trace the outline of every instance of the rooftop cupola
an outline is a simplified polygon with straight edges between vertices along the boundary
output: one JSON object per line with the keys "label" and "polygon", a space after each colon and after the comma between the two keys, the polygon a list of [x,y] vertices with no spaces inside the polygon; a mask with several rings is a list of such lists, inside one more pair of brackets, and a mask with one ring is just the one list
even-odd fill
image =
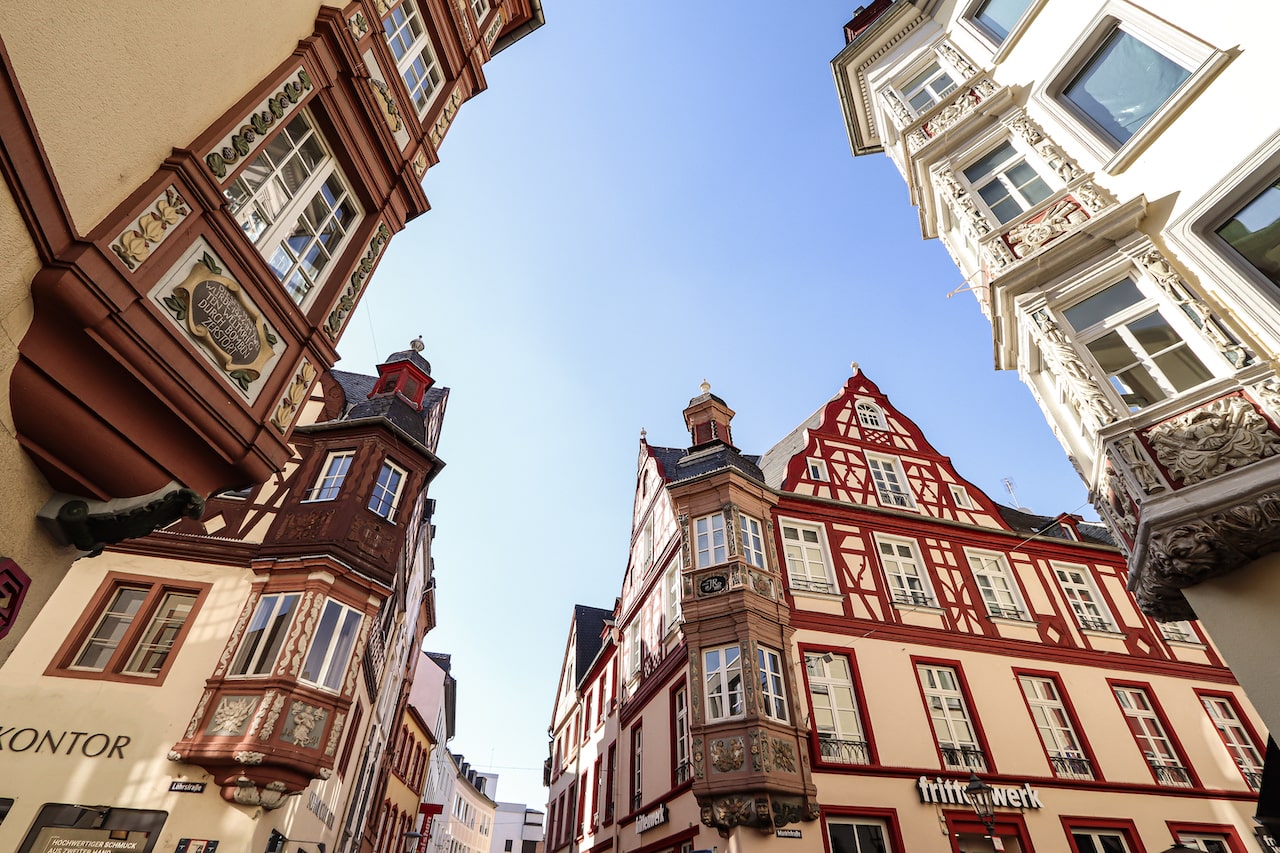
{"label": "rooftop cupola", "polygon": [[410,343],[410,349],[392,354],[387,361],[378,366],[379,377],[369,396],[371,400],[379,397],[397,395],[416,410],[421,411],[424,393],[434,382],[430,375],[431,365],[421,354],[424,348],[423,337],[419,336]]}
{"label": "rooftop cupola", "polygon": [[704,379],[700,386],[701,394],[690,401],[683,414],[691,439],[690,450],[696,450],[717,443],[736,450],[732,442],[730,423],[735,413],[722,399],[710,393],[710,384]]}

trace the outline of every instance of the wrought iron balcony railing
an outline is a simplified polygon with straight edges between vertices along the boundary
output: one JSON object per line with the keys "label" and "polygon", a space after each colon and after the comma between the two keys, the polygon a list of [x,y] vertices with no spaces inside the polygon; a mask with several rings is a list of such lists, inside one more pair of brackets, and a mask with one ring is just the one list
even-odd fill
{"label": "wrought iron balcony railing", "polygon": [[948,769],[986,771],[987,767],[984,753],[978,748],[974,746],[952,746],[944,745],[940,747],[945,764]]}
{"label": "wrought iron balcony railing", "polygon": [[836,591],[834,584],[828,580],[822,579],[793,579],[790,580],[790,586],[793,591],[800,591],[824,593],[831,593]]}
{"label": "wrought iron balcony railing", "polygon": [[1019,608],[996,605],[988,605],[989,616],[996,618],[1002,618],[1012,620],[1026,621],[1026,617],[1023,611]]}
{"label": "wrought iron balcony railing", "polygon": [[690,762],[686,760],[677,765],[674,772],[675,778],[676,785],[682,784],[690,779],[692,770],[692,766]]}
{"label": "wrought iron balcony railing", "polygon": [[1147,761],[1152,770],[1158,784],[1177,787],[1192,787],[1193,784],[1188,769],[1182,766],[1174,764],[1162,763],[1157,759],[1148,756]]}
{"label": "wrought iron balcony railing", "polygon": [[927,594],[922,591],[910,590],[896,590],[893,594],[893,599],[895,603],[919,606],[933,606],[933,599]]}
{"label": "wrought iron balcony railing", "polygon": [[1088,630],[1107,632],[1114,632],[1113,624],[1108,620],[1103,618],[1079,616],[1078,620],[1081,628]]}
{"label": "wrought iron balcony railing", "polygon": [[871,758],[868,743],[864,740],[839,738],[834,736],[820,735],[818,739],[820,757],[827,762],[854,765],[867,765],[871,763]]}
{"label": "wrought iron balcony railing", "polygon": [[1054,775],[1059,778],[1076,779],[1091,779],[1095,778],[1091,763],[1089,759],[1081,756],[1064,753],[1050,753],[1050,761]]}

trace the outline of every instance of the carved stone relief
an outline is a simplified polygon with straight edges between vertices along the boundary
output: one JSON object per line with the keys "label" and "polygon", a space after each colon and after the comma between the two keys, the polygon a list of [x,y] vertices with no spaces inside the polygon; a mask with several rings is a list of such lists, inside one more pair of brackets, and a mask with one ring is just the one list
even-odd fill
{"label": "carved stone relief", "polygon": [[1038,251],[1045,245],[1060,237],[1080,224],[1088,220],[1089,216],[1080,203],[1070,196],[1066,196],[1055,202],[1043,213],[1016,226],[1008,231],[1005,238],[1017,259],[1022,259]]}
{"label": "carved stone relief", "polygon": [[269,707],[265,702],[262,709],[266,709],[262,724],[258,732],[259,740],[269,740],[279,717],[286,697],[283,692],[268,691]]}
{"label": "carved stone relief", "polygon": [[1170,298],[1179,305],[1199,330],[1202,336],[1214,346],[1236,368],[1244,367],[1255,360],[1254,355],[1241,344],[1239,338],[1232,334],[1218,317],[1214,315],[1206,304],[1195,296],[1174,267],[1159,251],[1152,249],[1138,258],[1138,262]]}
{"label": "carved stone relief", "polygon": [[942,41],[936,48],[936,54],[965,78],[972,77],[978,73],[978,69],[949,41]]}
{"label": "carved stone relief", "polygon": [[954,216],[962,225],[971,238],[976,242],[991,231],[991,227],[985,215],[980,211],[976,202],[950,168],[944,167],[934,170],[933,177],[935,187],[951,209]]}
{"label": "carved stone relief", "polygon": [[1280,438],[1247,399],[1237,396],[1217,400],[1151,428],[1146,434],[1160,464],[1185,485],[1197,483],[1274,455],[1280,450]]}
{"label": "carved stone relief", "polygon": [[1163,491],[1166,487],[1156,467],[1133,436],[1123,436],[1114,442],[1115,453],[1112,457],[1114,463],[1123,469],[1130,472],[1144,494],[1152,494]]}
{"label": "carved stone relief", "polygon": [[900,128],[904,127],[914,121],[914,117],[912,114],[894,92],[888,88],[880,92],[882,99],[888,107],[895,121],[895,124]]}
{"label": "carved stone relief", "polygon": [[705,767],[704,742],[702,737],[699,736],[692,739],[692,766],[694,778],[701,779],[705,777]]}
{"label": "carved stone relief", "polygon": [[1196,618],[1194,613],[1179,590],[1230,572],[1259,557],[1280,550],[1280,493],[1269,493],[1241,505],[1166,529],[1153,532],[1148,545],[1147,562],[1138,575],[1135,595],[1142,610],[1155,618],[1166,621]]}
{"label": "carved stone relief", "polygon": [[331,757],[335,755],[336,749],[344,727],[346,718],[346,712],[339,712],[336,716],[324,751],[325,755]]}
{"label": "carved stone relief", "polygon": [[1116,420],[1116,414],[1110,402],[1098,386],[1095,378],[1065,334],[1046,310],[1040,310],[1033,314],[1027,328],[1036,342],[1043,358],[1052,373],[1064,382],[1064,391],[1083,419],[1094,431]]}
{"label": "carved stone relief", "polygon": [[215,708],[205,734],[214,735],[241,735],[245,733],[250,717],[258,705],[259,699],[254,696],[223,696]]}
{"label": "carved stone relief", "polygon": [[725,773],[736,771],[742,768],[745,762],[745,746],[742,737],[727,738],[717,739],[711,742],[710,753],[712,766],[720,772]]}
{"label": "carved stone relief", "polygon": [[325,709],[295,700],[290,707],[280,740],[304,747],[312,747],[317,745],[328,713]]}
{"label": "carved stone relief", "polygon": [[796,754],[792,744],[778,739],[772,739],[771,743],[773,759],[773,763],[777,770],[793,773],[796,772]]}
{"label": "carved stone relief", "polygon": [[766,731],[757,729],[750,732],[751,745],[750,749],[753,772],[767,772],[771,769],[771,756],[768,751],[768,736]]}
{"label": "carved stone relief", "polygon": [[194,736],[210,700],[214,694],[212,690],[205,689],[199,701],[185,734],[185,738],[189,739]]}
{"label": "carved stone relief", "polygon": [[261,752],[251,751],[239,751],[233,754],[234,760],[240,764],[251,765],[261,765],[265,758],[265,754]]}
{"label": "carved stone relief", "polygon": [[267,810],[272,810],[281,806],[286,802],[289,796],[286,785],[283,781],[274,781],[260,787],[252,779],[242,776],[235,781],[235,787],[231,797],[232,801],[240,805],[259,806]]}
{"label": "carved stone relief", "polygon": [[727,829],[741,825],[749,825],[754,822],[755,812],[755,804],[750,796],[735,795],[713,801],[702,806],[701,813],[702,822],[709,826],[721,827]]}

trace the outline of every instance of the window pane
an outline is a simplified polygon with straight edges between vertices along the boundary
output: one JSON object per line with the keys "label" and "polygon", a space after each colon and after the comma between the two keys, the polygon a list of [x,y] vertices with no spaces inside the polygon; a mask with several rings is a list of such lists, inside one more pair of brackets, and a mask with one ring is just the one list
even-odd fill
{"label": "window pane", "polygon": [[1063,312],[1065,318],[1075,331],[1083,331],[1125,308],[1140,302],[1143,298],[1135,283],[1129,279],[1125,279],[1080,302]]}
{"label": "window pane", "polygon": [[168,593],[163,598],[123,671],[132,674],[154,676],[160,672],[195,604],[196,596],[188,593]]}
{"label": "window pane", "polygon": [[343,608],[336,601],[327,602],[318,625],[313,636],[311,648],[306,659],[300,676],[307,681],[316,682],[320,680],[322,667],[337,624]]}
{"label": "window pane", "polygon": [[138,612],[149,591],[144,588],[125,587],[117,590],[93,631],[73,663],[74,668],[101,670],[106,666]]}
{"label": "window pane", "polygon": [[991,152],[978,160],[963,171],[964,176],[972,183],[976,183],[982,178],[995,172],[999,166],[1016,158],[1016,153],[1009,142],[1004,142]]}
{"label": "window pane", "polygon": [[978,8],[974,15],[974,19],[982,25],[997,42],[1002,42],[1026,10],[1030,0],[988,0]]}
{"label": "window pane", "polygon": [[1274,283],[1280,286],[1280,180],[1266,188],[1238,211],[1224,224],[1215,231],[1260,272]]}
{"label": "window pane", "polygon": [[1007,173],[1010,180],[1027,202],[1029,207],[1033,207],[1051,195],[1049,188],[1032,167],[1022,161],[1010,168]]}
{"label": "window pane", "polygon": [[353,610],[348,610],[345,616],[330,658],[329,668],[324,681],[324,686],[332,690],[338,690],[346,670],[361,620],[360,614]]}
{"label": "window pane", "polygon": [[1126,142],[1190,75],[1189,71],[1124,31],[1116,30],[1093,56],[1085,67],[1065,89],[1063,95],[1118,143]]}

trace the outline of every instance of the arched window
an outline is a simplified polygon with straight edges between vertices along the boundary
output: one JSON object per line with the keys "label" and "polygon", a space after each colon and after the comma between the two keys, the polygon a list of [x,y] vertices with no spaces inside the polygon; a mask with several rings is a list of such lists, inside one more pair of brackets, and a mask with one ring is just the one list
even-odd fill
{"label": "arched window", "polygon": [[860,425],[866,428],[881,430],[888,430],[882,410],[875,403],[861,399],[856,405],[856,411]]}

